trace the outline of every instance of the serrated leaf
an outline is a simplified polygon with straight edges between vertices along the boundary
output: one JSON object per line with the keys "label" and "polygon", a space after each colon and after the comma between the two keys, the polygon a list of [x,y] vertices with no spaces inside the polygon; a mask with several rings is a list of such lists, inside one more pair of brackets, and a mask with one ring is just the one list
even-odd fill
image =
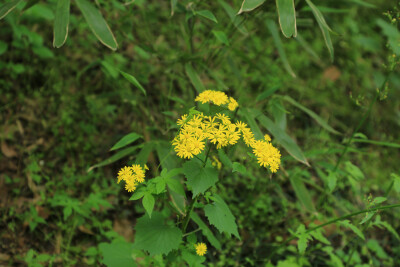
{"label": "serrated leaf", "polygon": [[117,41],[116,40],[107,23],[98,9],[92,5],[89,1],[85,0],[75,0],[75,1],[82,13],[86,21],[94,34],[101,43],[111,49],[115,51],[118,47]]}
{"label": "serrated leaf", "polygon": [[144,88],[134,76],[120,70],[121,75],[132,84],[136,87],[146,96],[147,94],[146,95],[146,90]]}
{"label": "serrated leaf", "polygon": [[220,196],[214,195],[215,200],[212,204],[208,204],[204,207],[204,211],[206,216],[211,224],[215,226],[221,233],[224,232],[228,233],[229,235],[233,234],[235,236],[240,239],[240,238],[235,220],[235,218],[231,212],[227,204],[223,200]]}
{"label": "serrated leaf", "polygon": [[199,15],[216,23],[218,23],[217,19],[216,18],[212,12],[208,10],[201,10],[199,11],[195,11],[195,14],[198,15]]}
{"label": "serrated leaf", "polygon": [[276,0],[276,2],[279,18],[279,22],[283,35],[288,38],[293,37],[291,36],[296,37],[297,35],[296,17],[295,10],[294,0]]}
{"label": "serrated leaf", "polygon": [[193,194],[193,198],[199,194],[199,193],[203,194],[206,190],[215,184],[218,180],[218,172],[214,168],[208,167],[203,167],[201,163],[197,161],[192,160],[187,162],[183,165],[183,171],[187,179],[187,185],[191,187]]}
{"label": "serrated leaf", "polygon": [[185,71],[190,80],[197,92],[198,93],[205,91],[205,88],[199,77],[197,73],[190,63],[186,63],[188,64],[185,64]]}
{"label": "serrated leaf", "polygon": [[341,225],[350,229],[358,236],[362,239],[365,240],[365,236],[364,235],[361,231],[360,229],[359,229],[348,220],[344,220],[340,221],[340,223]]}
{"label": "serrated leaf", "polygon": [[316,121],[319,125],[328,131],[334,134],[340,135],[341,133],[332,128],[328,123],[314,112],[311,110],[302,105],[290,97],[288,96],[284,96],[283,99],[296,107],[303,111]]}
{"label": "serrated leaf", "polygon": [[285,149],[293,158],[304,164],[308,166],[310,166],[302,151],[298,146],[294,140],[277,126],[276,126],[274,122],[266,116],[262,114],[257,117],[257,119],[273,136]]}
{"label": "serrated leaf", "polygon": [[211,245],[215,247],[216,249],[221,250],[221,245],[217,238],[215,237],[213,233],[209,228],[198,215],[198,214],[193,212],[191,216],[191,218],[199,227],[202,230],[202,234],[207,238]]}
{"label": "serrated leaf", "polygon": [[331,31],[331,30],[327,24],[322,14],[319,10],[310,0],[306,0],[307,3],[311,9],[313,14],[316,19],[319,26],[323,35],[326,45],[330,54],[331,59],[332,63],[334,59],[334,50],[329,31]]}
{"label": "serrated leaf", "polygon": [[247,170],[246,170],[245,166],[242,165],[242,164],[238,162],[234,162],[232,168],[232,172],[238,172],[244,174],[246,174]]}
{"label": "serrated leaf", "polygon": [[400,237],[396,230],[387,222],[385,221],[381,221],[379,225],[382,225],[383,226],[391,233],[400,241]]}
{"label": "serrated leaf", "polygon": [[296,233],[298,237],[298,244],[297,242],[299,253],[303,254],[307,248],[308,242],[312,238],[309,233],[305,233],[305,227],[302,223],[298,228],[296,232]]}
{"label": "serrated leaf", "polygon": [[150,218],[151,218],[152,213],[154,208],[155,202],[155,200],[151,193],[146,193],[148,194],[145,194],[142,200],[142,202],[143,206]]}
{"label": "serrated leaf", "polygon": [[109,267],[131,267],[137,266],[133,254],[132,244],[124,241],[116,240],[111,243],[99,243],[99,249],[103,257],[103,263]]}
{"label": "serrated leaf", "polygon": [[118,149],[119,149],[128,145],[132,143],[138,139],[142,137],[142,136],[136,133],[132,132],[133,133],[130,133],[121,138],[110,150],[111,151]]}
{"label": "serrated leaf", "polygon": [[9,2],[8,2],[0,6],[0,20],[2,19],[16,7],[22,0],[14,0]]}
{"label": "serrated leaf", "polygon": [[226,32],[215,30],[212,31],[212,32],[217,39],[219,41],[227,46],[229,46],[229,41],[225,33]]}
{"label": "serrated leaf", "polygon": [[160,212],[154,212],[152,218],[150,218],[146,215],[137,220],[135,228],[136,231],[134,247],[140,249],[150,252],[150,256],[162,254],[167,254],[173,250],[178,249],[180,244],[182,240],[182,233],[180,229],[175,226],[166,225],[164,222],[164,218]]}
{"label": "serrated leaf", "polygon": [[265,1],[266,0],[243,0],[240,10],[239,9],[238,14],[240,14],[244,12],[249,12],[253,10],[262,5]]}
{"label": "serrated leaf", "polygon": [[187,249],[186,249],[182,251],[182,259],[191,267],[198,267],[205,266],[201,263],[205,261],[205,258],[206,257],[197,255],[193,252],[191,252]]}
{"label": "serrated leaf", "polygon": [[53,46],[57,48],[59,48],[64,44],[67,39],[68,33],[69,18],[70,12],[70,0],[58,0],[56,8],[54,24],[54,33]]}
{"label": "serrated leaf", "polygon": [[267,19],[266,22],[267,27],[271,33],[272,37],[277,49],[281,60],[286,71],[295,79],[296,75],[290,65],[285,53],[282,42],[279,35],[278,29],[275,23],[275,22],[270,19]]}

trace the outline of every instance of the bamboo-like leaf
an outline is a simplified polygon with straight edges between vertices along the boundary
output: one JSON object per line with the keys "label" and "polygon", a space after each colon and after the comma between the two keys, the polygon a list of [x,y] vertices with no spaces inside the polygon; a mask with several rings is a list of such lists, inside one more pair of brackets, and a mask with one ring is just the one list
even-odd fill
{"label": "bamboo-like leaf", "polygon": [[122,150],[121,150],[109,158],[97,164],[90,167],[87,171],[88,172],[89,172],[95,168],[101,167],[112,163],[118,160],[131,154],[139,148],[143,146],[141,145],[136,145],[138,146],[134,146],[126,148]]}
{"label": "bamboo-like leaf", "polygon": [[8,2],[0,6],[0,20],[2,19],[16,7],[22,0],[14,0],[9,2]]}
{"label": "bamboo-like leaf", "polygon": [[323,35],[326,44],[330,54],[331,60],[332,62],[334,59],[334,50],[329,31],[332,31],[328,25],[327,24],[322,14],[317,7],[310,0],[306,0],[307,3],[311,9],[315,17]]}
{"label": "bamboo-like leaf", "polygon": [[291,36],[296,37],[297,35],[296,17],[295,10],[294,0],[276,0],[277,7],[279,18],[279,22],[283,35],[288,38],[293,37]]}
{"label": "bamboo-like leaf", "polygon": [[199,77],[197,73],[190,63],[187,63],[185,66],[185,71],[191,82],[195,88],[198,93],[205,91],[205,88]]}
{"label": "bamboo-like leaf", "polygon": [[239,9],[238,14],[240,14],[244,12],[249,12],[253,10],[262,5],[265,1],[266,0],[243,0],[240,10]]}
{"label": "bamboo-like leaf", "polygon": [[269,19],[266,22],[267,26],[271,33],[275,44],[277,48],[284,67],[291,76],[295,78],[296,76],[289,63],[285,53],[281,39],[280,39],[278,30],[276,25],[275,22]]}
{"label": "bamboo-like leaf", "polygon": [[94,7],[91,3],[86,0],[76,0],[77,4],[89,26],[95,35],[102,44],[115,51],[119,47],[116,40],[107,23],[98,9]]}
{"label": "bamboo-like leaf", "polygon": [[297,197],[305,208],[309,211],[315,211],[315,208],[313,204],[312,199],[310,195],[308,190],[304,184],[304,183],[299,175],[290,175],[290,181],[293,188]]}
{"label": "bamboo-like leaf", "polygon": [[146,96],[146,90],[144,88],[135,77],[125,72],[121,71],[120,70],[121,75],[126,79],[132,84],[136,87]]}
{"label": "bamboo-like leaf", "polygon": [[68,34],[69,17],[70,11],[70,0],[58,0],[56,10],[54,24],[54,33],[53,46],[57,48],[60,48],[65,42],[67,38]]}

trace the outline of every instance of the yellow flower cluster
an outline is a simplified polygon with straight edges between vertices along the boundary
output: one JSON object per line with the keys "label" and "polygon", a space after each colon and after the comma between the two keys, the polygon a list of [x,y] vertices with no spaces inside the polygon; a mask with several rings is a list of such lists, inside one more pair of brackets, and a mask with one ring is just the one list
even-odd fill
{"label": "yellow flower cluster", "polygon": [[195,101],[200,102],[203,104],[206,103],[212,103],[219,106],[228,104],[227,105],[229,110],[234,111],[239,105],[237,101],[233,98],[232,97],[228,97],[224,92],[211,90],[205,90],[196,97]]}
{"label": "yellow flower cluster", "polygon": [[146,180],[144,180],[145,176],[145,169],[148,169],[146,165],[143,169],[139,164],[135,164],[130,167],[126,166],[121,169],[118,173],[118,181],[116,182],[120,183],[122,180],[125,181],[125,188],[128,192],[132,192],[136,190],[138,183],[142,183]]}
{"label": "yellow flower cluster", "polygon": [[227,115],[218,113],[214,116],[206,116],[201,113],[189,117],[188,115],[184,115],[178,120],[177,124],[181,126],[180,130],[176,137],[173,139],[172,144],[177,155],[182,158],[189,159],[199,154],[204,150],[207,139],[213,144],[215,144],[217,149],[236,144],[242,135],[242,137],[246,145],[252,148],[260,166],[267,167],[274,173],[279,169],[280,159],[281,156],[279,150],[270,144],[271,138],[265,134],[265,140],[256,140],[250,128],[245,123],[241,122],[232,123],[230,119]]}
{"label": "yellow flower cluster", "polygon": [[198,243],[194,245],[196,250],[196,254],[200,256],[202,256],[206,254],[207,248],[206,244],[204,243]]}

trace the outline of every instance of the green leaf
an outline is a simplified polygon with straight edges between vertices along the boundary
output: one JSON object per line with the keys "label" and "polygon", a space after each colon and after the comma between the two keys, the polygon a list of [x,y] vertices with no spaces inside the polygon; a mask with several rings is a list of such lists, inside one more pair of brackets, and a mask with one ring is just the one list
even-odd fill
{"label": "green leaf", "polygon": [[328,181],[328,187],[331,193],[332,192],[333,192],[336,186],[337,182],[337,173],[335,172],[329,172],[328,179],[327,177]]}
{"label": "green leaf", "polygon": [[229,46],[229,41],[225,33],[222,31],[213,30],[212,32],[217,39],[219,41],[227,46]]}
{"label": "green leaf", "polygon": [[310,195],[300,176],[295,174],[291,174],[289,179],[297,197],[305,208],[309,211],[315,211],[315,207],[314,206]]}
{"label": "green leaf", "polygon": [[186,63],[188,64],[185,64],[185,71],[191,82],[195,88],[198,94],[206,90],[197,73],[190,63]]}
{"label": "green leaf", "polygon": [[296,37],[297,34],[296,19],[294,0],[276,0],[277,7],[279,18],[279,22],[283,35],[288,38],[293,37],[291,36]]}
{"label": "green leaf", "polygon": [[136,133],[133,132],[126,135],[117,142],[110,150],[111,151],[118,149],[119,149],[128,145],[132,143],[138,139],[142,137],[142,136]]}
{"label": "green leaf", "polygon": [[147,94],[146,95],[146,90],[144,88],[138,81],[135,77],[125,72],[121,71],[120,70],[121,75],[132,84],[136,87],[146,96]]}
{"label": "green leaf", "polygon": [[273,136],[285,149],[293,158],[306,165],[309,166],[309,164],[302,151],[298,146],[294,140],[277,126],[275,125],[273,121],[266,116],[262,114],[261,115],[257,117],[257,119],[261,124],[264,127],[270,132]]}
{"label": "green leaf", "polygon": [[353,178],[357,180],[361,180],[365,178],[363,173],[362,172],[357,166],[353,164],[349,161],[346,161],[345,164],[345,168],[346,172],[350,174]]}
{"label": "green leaf", "polygon": [[375,145],[391,147],[396,148],[400,148],[400,144],[396,143],[381,141],[369,140],[363,139],[359,139],[355,138],[351,140],[353,141],[351,142],[356,143],[366,143]]}
{"label": "green leaf", "polygon": [[137,266],[134,258],[133,257],[133,253],[132,244],[121,240],[115,240],[111,243],[99,243],[99,249],[103,257],[103,264],[107,265],[107,267],[130,267]]}
{"label": "green leaf", "polygon": [[[378,217],[376,221],[373,223],[376,225],[385,227],[389,232],[393,234],[396,238],[397,239],[400,241],[400,237],[396,230],[387,222],[385,221],[380,221],[379,215],[376,217]],[[379,217],[379,222],[378,220]]]}
{"label": "green leaf", "polygon": [[234,162],[232,168],[232,172],[238,172],[244,174],[248,173],[247,172],[246,168],[242,164],[238,162]]}
{"label": "green leaf", "polygon": [[118,45],[116,40],[107,23],[98,9],[93,6],[89,1],[85,0],[75,0],[85,19],[94,34],[101,43],[109,48],[114,51],[117,49]]}
{"label": "green leaf", "polygon": [[150,218],[146,215],[138,219],[135,227],[136,233],[134,246],[135,248],[145,250],[149,252],[151,256],[161,254],[167,254],[173,250],[178,248],[182,240],[182,233],[180,229],[175,226],[166,225],[164,222],[164,218],[160,212],[154,212],[152,218]]}
{"label": "green leaf", "polygon": [[331,31],[331,30],[327,24],[322,14],[319,10],[310,0],[306,0],[307,3],[311,9],[315,17],[323,35],[326,44],[330,54],[331,59],[332,63],[334,59],[334,50],[329,31]]}
{"label": "green leaf", "polygon": [[218,180],[218,172],[214,168],[210,167],[203,167],[201,163],[196,160],[190,160],[183,165],[183,172],[187,179],[187,185],[191,187],[193,194],[193,198],[199,194],[199,193],[203,194],[206,190],[215,184]]}
{"label": "green leaf", "polygon": [[174,14],[177,3],[178,0],[171,0],[171,16],[175,15]]}
{"label": "green leaf", "polygon": [[198,215],[197,213],[193,212],[191,215],[191,219],[197,224],[202,231],[202,233],[208,240],[212,246],[219,250],[221,250],[221,245],[217,238],[215,237],[213,233],[209,228],[202,220]]}
{"label": "green leaf", "polygon": [[248,12],[251,11],[255,9],[261,5],[266,1],[264,0],[243,0],[240,10],[239,9],[238,14],[240,14],[244,12]]}
{"label": "green leaf", "polygon": [[140,147],[142,146],[140,145],[136,145],[138,146],[129,147],[118,152],[109,158],[97,164],[90,167],[87,172],[89,172],[95,168],[101,167],[112,163],[122,158],[131,154]]}
{"label": "green leaf", "polygon": [[255,120],[255,118],[261,114],[263,114],[258,110],[252,110],[243,108],[239,111],[246,119],[246,120],[250,127],[256,139],[263,139],[264,137],[264,136],[258,125]]}
{"label": "green leaf", "polygon": [[395,26],[388,23],[382,19],[378,19],[376,23],[382,29],[384,36],[385,34],[388,38],[388,40],[389,44],[395,53],[395,54],[400,55],[400,44],[399,46],[400,40],[400,33],[396,27]]}
{"label": "green leaf", "polygon": [[394,179],[394,188],[397,193],[400,193],[400,176],[396,175],[395,173],[391,173],[391,178]]}
{"label": "green leaf", "polygon": [[32,7],[38,3],[39,3],[40,0],[29,0],[26,4],[22,10],[23,13],[25,11]]}
{"label": "green leaf", "polygon": [[231,21],[234,25],[242,34],[246,34],[247,36],[248,32],[247,30],[244,26],[244,18],[241,17],[236,15],[236,13],[233,9],[229,4],[222,0],[218,0],[219,3],[223,8],[229,17]]}
{"label": "green leaf", "polygon": [[155,200],[151,193],[146,193],[143,198],[142,201],[143,206],[150,218],[154,208],[155,202]]}
{"label": "green leaf", "polygon": [[169,178],[165,180],[169,189],[179,194],[184,196],[185,194],[185,192],[183,186],[180,181],[174,178]]}
{"label": "green leaf", "polygon": [[312,118],[322,127],[328,131],[334,134],[340,135],[341,133],[332,128],[330,125],[328,125],[326,121],[316,114],[316,113],[302,105],[293,99],[289,96],[284,96],[283,99],[301,110],[307,114]]}
{"label": "green leaf", "polygon": [[296,75],[292,69],[286,56],[281,39],[280,38],[277,26],[276,26],[275,22],[270,19],[267,19],[266,22],[267,27],[271,33],[273,38],[273,40],[276,46],[281,60],[287,72],[295,79]]}
{"label": "green leaf", "polygon": [[6,43],[2,41],[0,41],[0,55],[4,54],[6,52],[8,48],[8,47],[7,43]]}
{"label": "green leaf", "polygon": [[146,142],[143,146],[143,147],[139,153],[137,154],[136,159],[136,164],[143,165],[147,163],[150,153],[153,151],[154,147],[154,143],[152,142]]}
{"label": "green leaf", "polygon": [[359,229],[348,220],[344,220],[340,221],[340,223],[341,225],[350,229],[358,236],[362,239],[365,240],[365,236],[364,235],[361,231],[360,229]]}
{"label": "green leaf", "polygon": [[199,15],[212,21],[216,23],[218,23],[218,22],[216,18],[212,12],[208,10],[202,10],[198,11],[195,11],[195,14],[198,15]]}
{"label": "green leaf", "polygon": [[9,2],[8,2],[0,6],[0,20],[2,19],[16,7],[22,0],[14,0]]}
{"label": "green leaf", "polygon": [[67,39],[68,33],[69,18],[70,10],[70,0],[58,0],[56,10],[54,24],[54,33],[53,46],[57,48],[59,48],[64,44]]}
{"label": "green leaf", "polygon": [[385,197],[376,197],[376,199],[375,197],[373,201],[374,203],[375,204],[380,204],[386,201],[388,199]]}
{"label": "green leaf", "polygon": [[305,227],[302,223],[298,228],[296,232],[297,235],[299,239],[297,244],[298,246],[299,253],[303,254],[305,251],[307,247],[308,243],[308,241],[312,239],[311,235],[309,233],[305,233]]}
{"label": "green leaf", "polygon": [[376,211],[371,211],[373,212],[367,212],[365,217],[363,219],[359,224],[363,224],[371,220],[372,218],[376,213]]}
{"label": "green leaf", "polygon": [[187,249],[186,249],[182,251],[182,259],[191,267],[198,267],[205,266],[202,264],[201,263],[205,261],[205,257],[203,256],[196,255],[195,253]]}
{"label": "green leaf", "polygon": [[216,200],[211,204],[207,204],[204,208],[205,215],[208,219],[210,223],[216,227],[221,233],[224,232],[228,233],[229,235],[233,234],[235,236],[240,239],[235,219],[228,206],[219,195],[214,195],[213,199]]}
{"label": "green leaf", "polygon": [[131,196],[129,200],[137,200],[143,197],[146,193],[146,191],[139,189],[138,190],[134,192],[132,196]]}
{"label": "green leaf", "polygon": [[367,245],[368,249],[373,251],[376,255],[378,258],[383,259],[388,259],[389,257],[384,250],[380,245],[377,240],[373,239],[369,239],[367,243]]}

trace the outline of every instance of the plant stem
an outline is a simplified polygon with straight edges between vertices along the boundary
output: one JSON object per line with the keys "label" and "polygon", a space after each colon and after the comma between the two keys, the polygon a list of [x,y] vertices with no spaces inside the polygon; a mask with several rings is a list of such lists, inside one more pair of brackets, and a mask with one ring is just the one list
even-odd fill
{"label": "plant stem", "polygon": [[194,207],[194,205],[197,200],[199,195],[198,195],[194,198],[193,198],[186,213],[186,217],[185,215],[184,220],[182,226],[182,231],[185,235],[187,227],[190,220],[190,216],[192,211]]}
{"label": "plant stem", "polygon": [[[316,230],[323,227],[342,220],[355,216],[360,214],[374,211],[379,210],[391,209],[392,208],[400,207],[400,204],[392,204],[394,205],[389,205],[367,209],[351,213],[331,220],[327,222],[312,228],[304,232],[306,233],[306,234]],[[273,255],[281,248],[297,237],[294,233],[293,235],[275,249],[274,249],[270,255],[269,254],[268,260],[272,258]]]}

